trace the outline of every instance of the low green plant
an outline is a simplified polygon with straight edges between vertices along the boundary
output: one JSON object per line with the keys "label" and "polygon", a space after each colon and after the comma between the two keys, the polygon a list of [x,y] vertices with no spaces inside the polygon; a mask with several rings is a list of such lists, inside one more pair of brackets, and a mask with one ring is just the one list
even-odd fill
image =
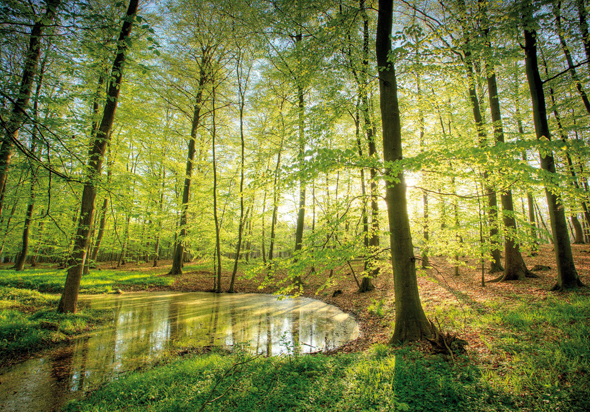
{"label": "low green plant", "polygon": [[369,305],[367,309],[369,313],[371,313],[377,316],[382,317],[385,315],[384,307],[385,301],[385,299],[375,300],[377,299],[371,299],[371,305]]}
{"label": "low green plant", "polygon": [[58,314],[55,310],[59,296],[45,294],[35,291],[5,287],[0,287],[0,364],[11,358],[33,352],[47,346],[65,341],[76,335],[87,332],[113,317],[110,311],[85,309],[75,314]]}

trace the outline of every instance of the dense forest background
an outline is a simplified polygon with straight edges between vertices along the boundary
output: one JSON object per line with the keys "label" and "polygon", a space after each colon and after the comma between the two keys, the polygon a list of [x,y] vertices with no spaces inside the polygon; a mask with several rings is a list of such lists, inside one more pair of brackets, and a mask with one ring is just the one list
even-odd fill
{"label": "dense forest background", "polygon": [[[356,273],[360,290],[373,288],[370,281],[387,262],[389,243],[383,174],[404,169],[412,236],[421,265],[428,266],[428,256],[446,256],[459,272],[467,257],[480,259],[486,270],[501,271],[503,242],[512,242],[522,254],[534,254],[539,244],[552,242],[555,236],[547,201],[552,195],[567,218],[567,236],[575,243],[589,242],[588,154],[590,47],[586,2],[403,1],[395,2],[391,59],[396,68],[404,161],[383,163],[378,78],[375,50],[376,3],[372,1],[224,1],[178,0],[140,3],[138,14],[130,13],[125,1],[53,1],[43,2],[4,1],[0,9],[1,115],[3,138],[0,161],[3,186],[0,202],[0,257],[20,267],[45,261],[71,267],[78,229],[85,224],[90,236],[83,261],[87,269],[107,260],[116,266],[175,258],[172,273],[180,273],[183,261],[206,260],[216,272],[234,267],[234,259],[249,263],[247,272],[287,271],[295,282],[284,283],[287,289],[298,286],[302,276],[324,276],[360,257],[366,263],[362,273]],[[551,135],[537,138],[525,62],[526,33],[534,32]],[[88,184],[96,190],[92,224],[80,217],[84,188]],[[102,139],[106,146],[98,173],[90,173],[93,147]],[[107,107],[118,102],[111,129],[101,135]],[[555,174],[543,169],[540,157],[554,156]],[[134,25],[127,37],[122,37],[121,21]],[[513,274],[518,278],[530,274],[526,268]],[[33,52],[38,54],[34,68],[30,63]],[[118,55],[126,60],[117,67]]]}

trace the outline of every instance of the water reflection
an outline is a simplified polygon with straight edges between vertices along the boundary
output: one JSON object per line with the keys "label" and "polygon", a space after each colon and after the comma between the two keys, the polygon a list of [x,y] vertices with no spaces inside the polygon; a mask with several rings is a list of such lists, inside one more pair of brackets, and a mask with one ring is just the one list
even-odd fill
{"label": "water reflection", "polygon": [[114,324],[99,330],[89,337],[76,340],[68,345],[46,353],[43,357],[27,361],[0,372],[0,411],[48,411],[57,409],[69,399],[108,379],[152,361],[165,352],[182,348],[210,346],[234,347],[239,346],[256,353],[271,355],[298,352],[306,353],[335,348],[358,336],[358,326],[353,318],[334,307],[315,300],[304,298],[277,300],[274,296],[253,294],[162,293],[133,293],[122,295],[85,296],[81,298],[80,305],[100,309],[112,309],[114,313]]}

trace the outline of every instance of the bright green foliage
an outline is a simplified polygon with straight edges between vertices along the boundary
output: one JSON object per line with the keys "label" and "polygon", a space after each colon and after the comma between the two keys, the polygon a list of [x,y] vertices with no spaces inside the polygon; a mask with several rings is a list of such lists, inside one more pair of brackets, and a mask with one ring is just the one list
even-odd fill
{"label": "bright green foliage", "polygon": [[55,295],[48,295],[33,291],[0,286],[0,363],[16,355],[20,356],[45,348],[49,345],[66,341],[76,335],[87,332],[110,319],[109,311],[86,309],[74,314],[56,314],[53,308],[56,304],[59,297]]}
{"label": "bright green foliage", "polygon": [[[170,285],[174,279],[170,277],[160,276],[153,272],[126,272],[118,270],[94,270],[90,274],[83,276],[80,290],[84,293],[108,293],[119,287],[135,290],[145,290],[149,286],[153,287],[166,286]],[[12,270],[3,270],[0,279],[0,286],[23,288],[46,292],[57,293],[62,292],[65,280],[65,271],[61,270],[26,270],[21,272],[17,272]]]}

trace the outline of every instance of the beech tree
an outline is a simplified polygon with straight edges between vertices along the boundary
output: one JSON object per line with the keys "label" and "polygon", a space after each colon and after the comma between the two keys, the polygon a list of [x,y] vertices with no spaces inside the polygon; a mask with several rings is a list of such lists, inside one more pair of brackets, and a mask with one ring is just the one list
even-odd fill
{"label": "beech tree", "polygon": [[96,186],[100,177],[107,146],[113,124],[122,82],[124,65],[128,48],[128,41],[138,7],[138,0],[130,0],[126,15],[118,38],[117,49],[111,72],[111,77],[107,94],[108,99],[105,105],[101,122],[89,152],[87,173],[83,191],[77,230],[72,255],[72,261],[68,270],[64,290],[59,303],[57,311],[61,313],[69,312],[76,313],[79,286],[87,253],[91,228],[93,224],[95,211]]}
{"label": "beech tree", "polygon": [[406,189],[403,171],[397,166],[402,158],[402,142],[400,112],[397,93],[397,82],[394,64],[390,60],[391,46],[391,36],[393,20],[393,0],[380,0],[379,5],[376,44],[377,61],[379,73],[380,103],[385,167],[386,195],[390,232],[391,253],[394,279],[395,301],[395,327],[391,342],[417,340],[432,336],[433,329],[424,312],[420,300],[416,275],[416,259],[414,254],[407,209]]}
{"label": "beech tree", "polygon": [[[537,53],[537,34],[534,19],[534,11],[531,1],[526,1],[522,7],[522,16],[524,27],[526,72],[532,101],[534,121],[537,139],[543,139],[552,140],[547,119],[547,115],[543,85],[539,72]],[[557,283],[553,289],[563,289],[577,287],[582,285],[575,267],[567,227],[564,209],[559,194],[546,187],[546,195],[550,216],[558,274]],[[551,174],[556,174],[555,159],[551,153],[541,153],[541,168]]]}

